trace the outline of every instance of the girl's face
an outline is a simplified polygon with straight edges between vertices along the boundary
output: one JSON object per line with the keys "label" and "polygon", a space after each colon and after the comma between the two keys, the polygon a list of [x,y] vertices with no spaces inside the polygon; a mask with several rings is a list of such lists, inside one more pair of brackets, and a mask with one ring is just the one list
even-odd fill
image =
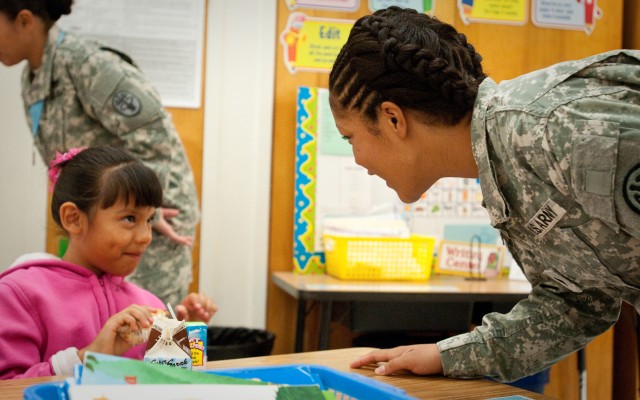
{"label": "girl's face", "polygon": [[83,214],[83,228],[79,234],[71,236],[68,250],[64,257],[65,261],[84,266],[99,275],[105,273],[117,276],[125,276],[130,274],[134,271],[151,241],[152,235],[152,222],[155,212],[155,207],[135,207],[133,201],[128,204],[123,201],[119,201],[112,206],[106,209],[97,208],[91,217]]}
{"label": "girl's face", "polygon": [[385,116],[380,117],[377,122],[372,123],[364,118],[359,112],[353,111],[334,112],[333,113],[337,128],[344,139],[349,141],[357,164],[367,169],[369,175],[376,175],[383,179],[390,188],[394,190],[403,202],[408,203],[417,201],[420,197],[433,182],[426,184],[421,170],[418,166],[419,154],[406,140],[401,140],[391,127],[391,120]]}
{"label": "girl's face", "polygon": [[6,13],[0,12],[0,62],[7,66],[12,66],[26,59],[28,54],[28,50],[29,44],[26,38],[24,30],[20,23],[18,17],[14,20],[10,20]]}

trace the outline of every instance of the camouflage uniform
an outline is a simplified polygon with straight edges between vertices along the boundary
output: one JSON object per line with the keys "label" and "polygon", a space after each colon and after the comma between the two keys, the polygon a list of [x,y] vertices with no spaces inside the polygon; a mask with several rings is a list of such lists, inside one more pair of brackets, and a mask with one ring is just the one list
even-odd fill
{"label": "camouflage uniform", "polygon": [[472,118],[473,151],[478,165],[485,206],[492,221],[532,285],[532,293],[505,315],[494,313],[484,316],[483,325],[471,332],[438,342],[445,374],[454,377],[489,376],[508,381],[538,372],[585,345],[614,324],[618,318],[622,301],[626,301],[640,311],[640,51],[613,51],[581,60],[562,63],[497,85],[489,79],[482,83]]}
{"label": "camouflage uniform", "polygon": [[[158,94],[139,70],[111,51],[102,50],[99,43],[83,40],[67,32],[61,37],[59,29],[54,26],[50,31],[41,66],[38,70],[32,71],[26,66],[22,80],[22,94],[28,122],[34,132],[34,125],[39,123],[34,134],[34,143],[47,166],[57,151],[63,152],[71,148],[108,145],[124,148],[138,157],[156,172],[163,186],[163,206],[180,209],[180,214],[169,221],[177,233],[183,235],[194,235],[199,216],[197,197],[193,175],[182,144],[169,115],[163,110]],[[151,245],[130,280],[151,291],[163,300],[177,304],[187,293],[192,277],[191,248],[175,243],[154,231]],[[45,100],[40,118],[33,118],[30,109],[40,100]]]}

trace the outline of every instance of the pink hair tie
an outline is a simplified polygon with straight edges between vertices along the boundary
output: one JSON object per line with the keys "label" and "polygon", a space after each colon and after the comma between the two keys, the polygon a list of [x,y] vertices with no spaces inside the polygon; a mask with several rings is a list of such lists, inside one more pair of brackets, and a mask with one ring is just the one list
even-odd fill
{"label": "pink hair tie", "polygon": [[61,164],[65,163],[73,158],[87,148],[73,148],[64,153],[56,152],[56,156],[51,161],[49,165],[48,176],[50,181],[49,188],[49,192],[53,192],[53,188],[57,182],[61,171]]}

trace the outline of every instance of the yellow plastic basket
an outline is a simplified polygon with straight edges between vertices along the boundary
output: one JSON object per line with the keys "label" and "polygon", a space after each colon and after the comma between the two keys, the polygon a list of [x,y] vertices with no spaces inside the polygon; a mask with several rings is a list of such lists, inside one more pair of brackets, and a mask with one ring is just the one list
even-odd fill
{"label": "yellow plastic basket", "polygon": [[435,239],[427,236],[414,235],[409,238],[369,237],[350,237],[326,235],[323,236],[327,273],[337,278],[351,280],[425,280],[429,278],[431,271]]}

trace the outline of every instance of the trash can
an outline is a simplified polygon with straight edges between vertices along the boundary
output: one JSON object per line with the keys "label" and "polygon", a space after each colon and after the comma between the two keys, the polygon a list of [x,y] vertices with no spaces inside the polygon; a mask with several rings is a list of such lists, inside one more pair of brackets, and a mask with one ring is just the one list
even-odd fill
{"label": "trash can", "polygon": [[272,350],[275,338],[275,334],[265,330],[236,327],[208,327],[207,332],[207,355],[208,361],[242,358],[262,356],[270,355]]}

